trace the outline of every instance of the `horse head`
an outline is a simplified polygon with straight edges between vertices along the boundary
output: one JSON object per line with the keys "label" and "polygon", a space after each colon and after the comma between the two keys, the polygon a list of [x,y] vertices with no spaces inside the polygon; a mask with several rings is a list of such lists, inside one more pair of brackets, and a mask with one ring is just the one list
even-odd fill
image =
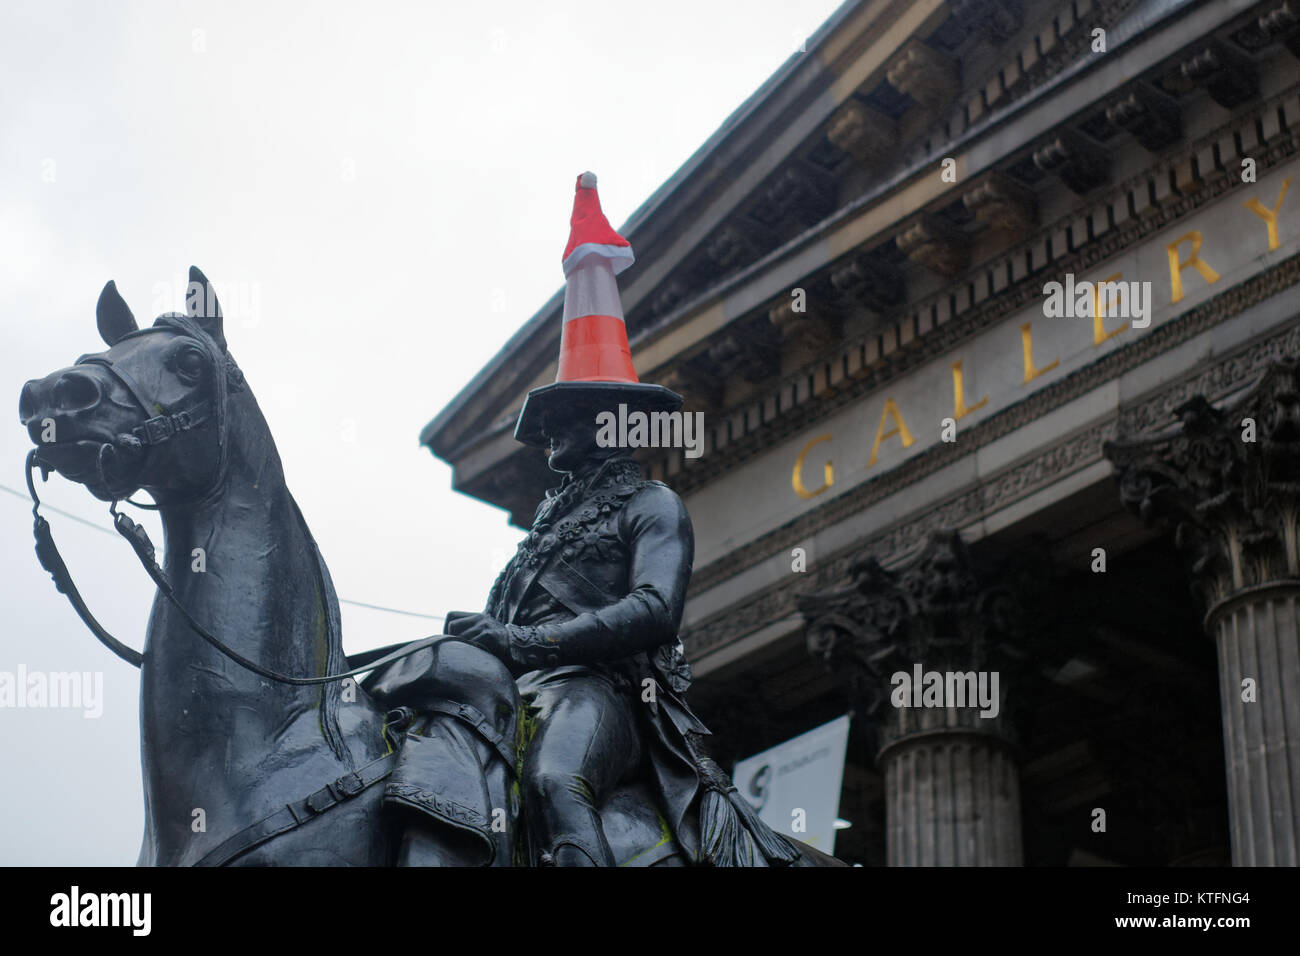
{"label": "horse head", "polygon": [[220,306],[209,281],[198,268],[190,267],[185,313],[161,314],[150,328],[140,329],[112,280],[104,287],[97,304],[97,327],[109,349],[80,357],[75,364],[24,384],[20,398],[20,419],[37,447],[37,462],[83,485],[102,501],[118,500],[143,487],[160,502],[186,500],[206,493],[218,485],[225,467],[227,394],[243,389],[243,377],[227,350]]}

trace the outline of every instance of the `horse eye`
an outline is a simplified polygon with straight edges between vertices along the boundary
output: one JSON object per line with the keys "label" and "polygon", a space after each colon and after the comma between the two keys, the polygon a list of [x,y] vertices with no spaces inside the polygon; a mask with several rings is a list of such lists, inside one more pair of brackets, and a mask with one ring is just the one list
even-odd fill
{"label": "horse eye", "polygon": [[202,354],[198,349],[189,348],[180,351],[175,357],[175,366],[179,373],[187,378],[196,379],[200,376],[204,368],[204,359]]}

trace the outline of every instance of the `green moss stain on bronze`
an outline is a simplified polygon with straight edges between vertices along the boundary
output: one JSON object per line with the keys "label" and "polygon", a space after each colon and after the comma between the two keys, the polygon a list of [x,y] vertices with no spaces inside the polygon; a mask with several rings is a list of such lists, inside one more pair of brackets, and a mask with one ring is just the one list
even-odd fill
{"label": "green moss stain on bronze", "polygon": [[520,782],[522,778],[524,757],[538,730],[537,714],[539,709],[525,703],[520,709],[516,729],[515,753],[516,759],[515,773],[510,789],[512,807],[518,815],[519,822],[516,828],[516,836],[513,857],[514,866],[527,867],[530,863],[528,857],[526,831],[521,810],[522,806],[522,796]]}
{"label": "green moss stain on bronze", "polygon": [[667,821],[661,812],[657,816],[660,828],[660,839],[655,844],[625,861],[621,866],[628,866],[647,854],[669,843],[673,838],[671,830]]}

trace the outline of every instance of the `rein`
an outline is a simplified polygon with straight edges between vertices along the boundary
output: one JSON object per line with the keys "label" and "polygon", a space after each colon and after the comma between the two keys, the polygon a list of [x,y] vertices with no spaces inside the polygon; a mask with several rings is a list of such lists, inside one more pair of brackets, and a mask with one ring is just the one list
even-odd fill
{"label": "rein", "polygon": [[[368,659],[374,651],[353,656],[363,664],[344,672],[317,677],[297,677],[281,674],[258,664],[230,648],[195,619],[177,599],[173,589],[155,558],[155,548],[145,529],[125,514],[117,510],[118,501],[113,501],[109,508],[115,530],[127,540],[144,568],[159,590],[200,637],[233,662],[258,675],[280,683],[298,686],[318,685],[349,678],[414,654],[448,637],[438,635],[407,643],[375,660]],[[138,668],[142,666],[143,655],[116,638],[101,625],[85,603],[54,541],[50,524],[39,512],[40,502],[32,475],[40,464],[35,448],[27,456],[27,486],[33,502],[34,535],[38,560],[53,579],[57,590],[67,596],[75,611],[94,636],[119,658]]]}
{"label": "rein", "polygon": [[[197,621],[178,600],[168,579],[156,560],[154,545],[143,527],[118,510],[119,499],[113,499],[109,509],[115,530],[126,539],[155,585],[196,634],[230,660],[252,673],[279,683],[297,686],[319,685],[350,678],[414,654],[448,637],[440,634],[391,648],[354,655],[348,662],[361,661],[360,665],[341,673],[315,677],[298,677],[282,674],[262,666],[233,650]],[[115,637],[100,624],[86,605],[53,539],[51,526],[39,512],[40,502],[32,475],[39,466],[45,481],[51,466],[39,458],[38,449],[31,449],[26,460],[26,484],[33,503],[35,550],[42,567],[52,576],[57,590],[66,595],[80,618],[95,637],[119,658],[138,668],[142,666],[144,656]],[[117,439],[133,453],[141,453],[182,433],[215,422],[220,432],[225,422],[220,406],[214,416],[211,402],[205,400],[175,414],[154,416]],[[147,416],[150,412],[149,399],[130,377],[106,358],[86,356],[77,363],[103,365],[126,386]],[[99,456],[100,479],[107,483],[105,459],[116,453],[113,445],[104,445]],[[166,316],[186,333],[184,316]],[[144,334],[153,329],[129,334]]]}
{"label": "rein", "polygon": [[65,594],[81,619],[95,637],[117,656],[137,668],[142,666],[143,658],[141,654],[112,636],[95,618],[83,600],[54,541],[49,523],[39,512],[40,501],[35,489],[33,472],[37,464],[37,453],[34,448],[27,456],[26,479],[29,493],[34,503],[33,507],[34,525],[33,532],[36,543],[36,553],[41,564],[51,575],[58,591]]}

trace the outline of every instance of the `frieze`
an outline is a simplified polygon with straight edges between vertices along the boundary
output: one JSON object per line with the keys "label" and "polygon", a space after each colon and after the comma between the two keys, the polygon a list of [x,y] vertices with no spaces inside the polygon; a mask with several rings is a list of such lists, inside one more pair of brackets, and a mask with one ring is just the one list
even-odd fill
{"label": "frieze", "polygon": [[[1019,427],[1109,379],[1139,365],[1228,318],[1300,282],[1300,253],[1266,271],[1212,298],[1185,315],[1034,394],[964,433],[962,452],[953,444],[942,444],[777,529],[694,573],[692,588],[698,592],[762,560],[788,542],[790,546],[906,486]],[[1217,375],[1241,383],[1263,368],[1274,355],[1300,352],[1300,329],[1294,328],[1247,349],[1246,355],[1226,358],[1200,375]],[[1120,414],[1124,431],[1144,429],[1195,391],[1219,396],[1223,389],[1200,384],[1170,386],[1171,396],[1163,399],[1165,392]]]}
{"label": "frieze", "polygon": [[1170,387],[1153,400],[1121,411],[1118,431],[1122,434],[1147,432],[1173,421],[1176,409],[1197,394],[1217,400],[1246,385],[1271,364],[1300,354],[1300,322],[1280,335],[1255,343],[1246,349]]}
{"label": "frieze", "polygon": [[[1300,282],[1299,254],[1188,311],[1185,315],[1042,390],[964,433],[962,451],[944,443],[761,537],[695,573],[690,587],[696,594],[788,548],[1082,394]],[[1103,444],[1121,431],[1127,433],[1169,422],[1173,410],[1195,393],[1218,399],[1248,384],[1277,359],[1300,354],[1300,322],[1293,320],[1290,326],[1160,389],[1108,420],[1077,433],[1029,460],[1010,466],[984,482],[870,537],[865,546],[893,562],[921,545],[926,534],[942,526],[966,526],[1075,471],[1101,460]],[[693,655],[705,654],[796,610],[795,595],[811,587],[826,587],[845,575],[851,556],[865,545],[858,542],[852,549],[818,562],[819,568],[713,615],[683,634]]]}
{"label": "frieze", "polygon": [[688,629],[683,638],[696,658],[797,609],[796,599],[804,590],[829,587],[845,576],[853,556],[864,549],[882,556],[881,564],[891,565],[905,561],[923,546],[930,535],[945,528],[965,526],[1028,495],[1066,475],[1101,460],[1103,443],[1115,436],[1113,420],[1094,425],[1031,460],[1011,466],[988,481],[956,495],[910,519],[890,527],[818,564],[818,569],[762,592],[758,599],[733,606]]}

